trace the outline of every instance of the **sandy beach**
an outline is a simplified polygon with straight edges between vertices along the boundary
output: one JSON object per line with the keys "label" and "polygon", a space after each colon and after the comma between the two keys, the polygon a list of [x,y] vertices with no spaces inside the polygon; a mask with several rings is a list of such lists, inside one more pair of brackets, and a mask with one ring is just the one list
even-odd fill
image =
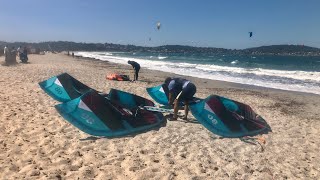
{"label": "sandy beach", "polygon": [[[320,179],[320,137],[320,96],[311,94],[285,91],[243,85],[225,82],[188,77],[197,87],[196,97],[205,98],[211,94],[215,94],[248,104],[267,121],[273,131],[271,133],[255,136],[265,140],[265,143],[248,143],[236,138],[222,138],[210,132],[192,117],[192,123],[181,120],[167,122],[165,127],[131,136],[116,138],[96,138],[82,132],[65,121],[53,107],[58,103],[42,91],[37,83],[60,73],[66,72],[91,87],[107,93],[111,87],[126,91],[151,99],[144,88],[161,84],[167,76],[173,76],[168,73],[142,69],[140,73],[140,81],[134,83],[126,82],[110,81],[105,79],[106,75],[114,72],[133,76],[131,66],[114,64],[100,61],[69,57],[63,54],[29,55],[29,64],[19,64],[12,66],[0,66],[0,169],[0,179],[145,179],[265,179]],[[0,63],[4,62],[5,57],[1,56]]]}

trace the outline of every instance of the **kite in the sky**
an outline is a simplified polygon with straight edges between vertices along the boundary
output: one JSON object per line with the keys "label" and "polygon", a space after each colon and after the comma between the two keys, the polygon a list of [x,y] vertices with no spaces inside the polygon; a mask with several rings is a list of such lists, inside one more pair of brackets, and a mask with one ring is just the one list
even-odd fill
{"label": "kite in the sky", "polygon": [[157,24],[157,29],[160,30],[161,24],[159,21]]}
{"label": "kite in the sky", "polygon": [[254,32],[249,32],[249,37],[252,37],[253,33]]}

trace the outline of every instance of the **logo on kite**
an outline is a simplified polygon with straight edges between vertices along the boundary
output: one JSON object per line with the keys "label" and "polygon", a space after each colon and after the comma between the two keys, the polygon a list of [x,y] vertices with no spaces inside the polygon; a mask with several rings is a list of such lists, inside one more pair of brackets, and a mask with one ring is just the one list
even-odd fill
{"label": "logo on kite", "polygon": [[212,124],[215,125],[219,122],[212,116],[213,115],[208,114],[208,118],[210,119]]}
{"label": "logo on kite", "polygon": [[62,89],[61,91],[60,87],[56,87],[55,90],[55,92],[56,90],[58,94],[62,94]]}
{"label": "logo on kite", "polygon": [[80,115],[83,119],[85,119],[88,124],[92,124],[96,121],[94,119],[87,114],[83,113]]}
{"label": "logo on kite", "polygon": [[253,33],[254,32],[249,32],[249,37],[252,37]]}
{"label": "logo on kite", "polygon": [[161,23],[159,21],[157,24],[157,28],[159,31],[161,27]]}

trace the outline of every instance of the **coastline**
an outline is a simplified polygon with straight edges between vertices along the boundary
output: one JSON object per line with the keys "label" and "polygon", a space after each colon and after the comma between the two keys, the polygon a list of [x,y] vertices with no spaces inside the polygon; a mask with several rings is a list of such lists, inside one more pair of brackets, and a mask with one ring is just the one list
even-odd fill
{"label": "coastline", "polygon": [[[133,93],[151,99],[144,88],[157,85],[163,82],[165,78],[174,74],[154,70],[140,69],[140,81],[133,83],[127,82],[109,81],[105,79],[106,75],[112,73],[128,74],[132,77],[132,68],[128,65],[122,65],[98,60],[94,61],[87,58],[74,58],[61,54],[49,54],[45,55],[29,55],[30,64],[19,64],[7,67],[0,65],[1,81],[0,98],[0,128],[4,134],[0,138],[0,179],[46,178],[83,179],[192,179],[280,179],[289,178],[316,179],[320,177],[320,159],[317,155],[319,151],[320,119],[320,95],[272,89],[219,81],[188,77],[197,87],[196,97],[204,98],[212,94],[217,94],[249,105],[268,122],[272,129],[270,133],[261,135],[267,142],[261,145],[246,143],[236,138],[222,138],[213,134],[197,123],[187,123],[181,120],[174,122],[168,122],[166,126],[130,137],[116,138],[95,138],[83,133],[66,122],[55,110],[53,106],[58,103],[53,100],[42,91],[37,83],[60,73],[67,72],[89,86],[103,92],[108,92],[110,88],[115,88]],[[1,63],[4,57],[0,57]]]}
{"label": "coastline", "polygon": [[[147,69],[179,74],[183,76],[190,76],[207,79],[231,82],[239,84],[251,85],[256,86],[293,91],[311,93],[320,95],[319,81],[320,73],[315,71],[318,68],[317,63],[319,62],[312,58],[308,59],[291,58],[287,59],[277,59],[280,57],[260,57],[262,58],[250,57],[246,58],[240,57],[222,57],[217,60],[218,62],[211,60],[207,61],[204,57],[197,56],[190,58],[186,56],[185,62],[177,57],[169,55],[159,57],[158,55],[134,54],[129,54],[123,55],[122,53],[112,52],[107,53],[91,52],[77,52],[76,55],[104,60],[119,64],[127,64],[127,60],[135,60],[142,66]],[[286,66],[281,67],[276,65],[280,60],[288,63],[292,61],[292,65],[286,69]],[[304,59],[308,65],[304,68],[302,68]],[[260,61],[270,62],[268,63],[258,65]],[[316,63],[315,66],[309,66],[313,63]],[[210,59],[213,57],[209,56],[207,57]]]}
{"label": "coastline", "polygon": [[[217,83],[219,87],[228,88],[243,89],[243,90],[247,89],[259,91],[263,91],[280,93],[287,94],[291,94],[308,95],[317,97],[320,96],[319,94],[310,93],[308,92],[304,92],[289,90],[279,89],[254,85],[244,84],[232,82],[217,80],[201,78],[200,77],[186,76],[173,73],[165,72],[156,70],[144,69],[147,71],[151,71],[148,73],[152,74],[152,72],[154,72],[166,74],[169,76],[180,77],[186,77],[189,79],[197,79],[201,81],[202,85],[203,85],[207,87],[209,87]],[[112,64],[118,65],[118,66],[123,68],[124,69],[128,68],[127,67],[126,65],[113,63],[114,62],[104,61],[99,59],[87,57],[77,56],[75,56],[76,59],[87,60],[96,61],[100,61]],[[206,86],[208,81],[211,81],[208,86]],[[163,75],[164,78],[167,75]]]}

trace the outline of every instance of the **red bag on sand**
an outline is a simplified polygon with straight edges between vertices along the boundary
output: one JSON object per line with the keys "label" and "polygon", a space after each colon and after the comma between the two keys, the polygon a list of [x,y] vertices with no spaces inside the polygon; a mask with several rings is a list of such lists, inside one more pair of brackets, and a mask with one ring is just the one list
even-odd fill
{"label": "red bag on sand", "polygon": [[124,75],[114,74],[108,74],[110,75],[106,75],[106,79],[110,80],[125,81],[130,81],[130,79],[128,75]]}

